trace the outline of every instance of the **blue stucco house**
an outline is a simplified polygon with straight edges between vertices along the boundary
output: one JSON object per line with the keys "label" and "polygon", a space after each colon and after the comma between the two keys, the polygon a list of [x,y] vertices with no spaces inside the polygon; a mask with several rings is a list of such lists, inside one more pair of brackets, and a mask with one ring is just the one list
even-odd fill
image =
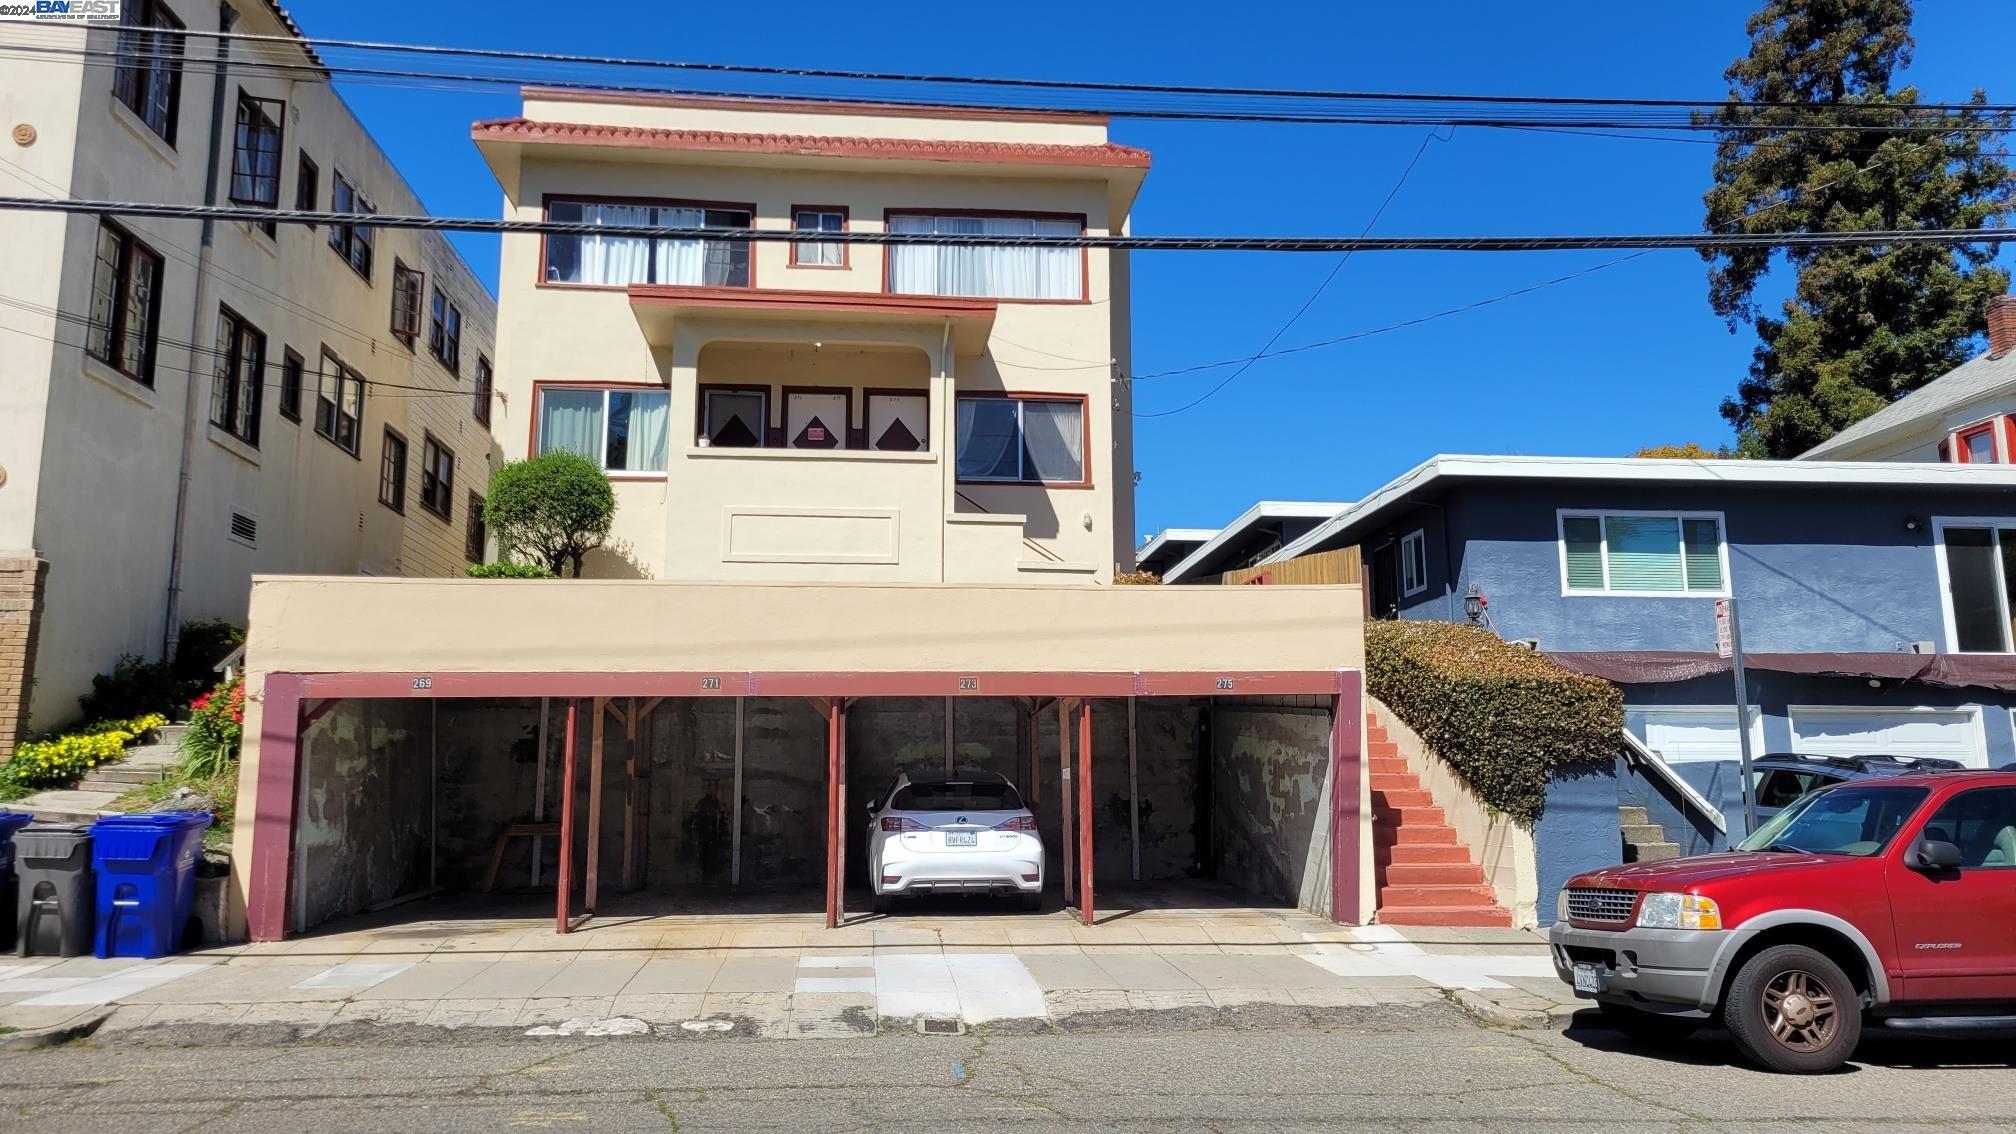
{"label": "blue stucco house", "polygon": [[1686,853],[1718,848],[1743,835],[1737,723],[1730,663],[1715,655],[1715,599],[1734,596],[1745,650],[1753,751],[1948,757],[1976,767],[2016,763],[2016,465],[1437,456],[1284,547],[1270,562],[1351,545],[1361,549],[1369,613],[1375,617],[1481,622],[1509,641],[1527,643],[1572,668],[1610,678],[1624,690],[1627,732],[1658,760],[1620,759],[1614,782],[1600,777],[1558,783],[1539,832],[1542,880],[1618,858],[1617,805],[1644,806]]}

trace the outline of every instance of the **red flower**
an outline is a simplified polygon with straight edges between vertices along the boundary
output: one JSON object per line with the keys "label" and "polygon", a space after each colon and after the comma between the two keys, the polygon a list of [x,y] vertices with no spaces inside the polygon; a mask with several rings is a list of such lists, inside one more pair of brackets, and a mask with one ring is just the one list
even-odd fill
{"label": "red flower", "polygon": [[202,710],[207,707],[211,697],[211,693],[207,692],[194,699],[190,704],[192,709],[198,710]]}

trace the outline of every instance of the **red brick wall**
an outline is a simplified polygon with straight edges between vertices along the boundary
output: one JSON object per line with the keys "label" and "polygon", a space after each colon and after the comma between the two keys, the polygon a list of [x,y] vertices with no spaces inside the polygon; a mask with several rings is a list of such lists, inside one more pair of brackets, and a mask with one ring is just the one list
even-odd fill
{"label": "red brick wall", "polygon": [[48,562],[33,556],[0,556],[0,762],[9,758],[27,725],[31,679]]}

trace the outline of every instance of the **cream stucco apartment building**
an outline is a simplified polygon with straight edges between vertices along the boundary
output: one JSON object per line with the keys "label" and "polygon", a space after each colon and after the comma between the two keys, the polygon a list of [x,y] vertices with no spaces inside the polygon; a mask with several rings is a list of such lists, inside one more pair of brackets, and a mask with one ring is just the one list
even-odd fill
{"label": "cream stucco apartment building", "polygon": [[1131,565],[1132,469],[1129,397],[1116,376],[1130,364],[1127,254],[1073,249],[847,245],[820,234],[893,231],[1031,234],[1122,233],[1149,160],[1146,152],[1109,142],[1104,118],[1085,115],[854,103],[686,98],[526,89],[522,117],[477,123],[472,135],[503,187],[507,217],[590,223],[803,230],[804,242],[506,235],[501,258],[498,439],[507,458],[562,447],[593,455],[617,483],[615,538],[587,567],[592,576],[672,580],[1053,583],[1100,585]]}
{"label": "cream stucco apartment building", "polygon": [[[490,433],[493,299],[440,236],[379,229],[0,213],[0,467],[0,608],[0,759],[23,728],[49,729],[77,716],[76,697],[125,653],[159,658],[180,621],[218,617],[243,622],[252,573],[455,575],[482,554],[475,499],[485,489],[496,448]],[[105,66],[23,49],[0,63],[0,187],[10,194],[418,214],[420,202],[333,89],[307,44],[183,39],[172,28],[299,37],[292,20],[266,0],[134,0],[123,19],[168,30],[160,34],[29,24],[0,24],[0,47],[102,51]]]}

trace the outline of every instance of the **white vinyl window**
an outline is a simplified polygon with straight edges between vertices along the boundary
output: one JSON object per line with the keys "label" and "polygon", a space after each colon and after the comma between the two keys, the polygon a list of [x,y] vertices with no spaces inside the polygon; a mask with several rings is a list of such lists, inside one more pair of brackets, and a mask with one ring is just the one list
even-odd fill
{"label": "white vinyl window", "polygon": [[[846,263],[846,244],[834,242],[807,242],[792,244],[792,262],[795,266],[814,267],[844,267]],[[837,233],[844,232],[846,227],[846,213],[834,210],[798,209],[793,214],[793,227],[796,231]]]}
{"label": "white vinyl window", "polygon": [[1563,595],[1719,597],[1728,595],[1726,551],[1720,513],[1651,512],[1641,513],[1562,512],[1558,514]]}
{"label": "white vinyl window", "polygon": [[1403,538],[1400,545],[1399,566],[1401,577],[1401,588],[1403,596],[1411,596],[1427,589],[1427,578],[1425,556],[1425,532],[1416,531]]}
{"label": "white vinyl window", "polygon": [[1947,649],[1958,652],[1995,653],[2016,651],[2016,631],[2012,631],[2012,609],[2016,609],[2010,589],[2016,574],[2016,522],[1992,520],[1935,519],[1934,525]]}
{"label": "white vinyl window", "polygon": [[573,451],[594,460],[609,473],[663,473],[667,467],[669,392],[664,389],[551,387],[540,389],[538,415],[538,452]]}
{"label": "white vinyl window", "polygon": [[[1084,299],[1084,254],[1081,249],[974,245],[891,245],[889,249],[889,291],[902,294],[1056,300]],[[891,232],[1018,236],[1079,236],[1085,231],[1082,220],[1053,218],[897,215],[888,218]]]}

